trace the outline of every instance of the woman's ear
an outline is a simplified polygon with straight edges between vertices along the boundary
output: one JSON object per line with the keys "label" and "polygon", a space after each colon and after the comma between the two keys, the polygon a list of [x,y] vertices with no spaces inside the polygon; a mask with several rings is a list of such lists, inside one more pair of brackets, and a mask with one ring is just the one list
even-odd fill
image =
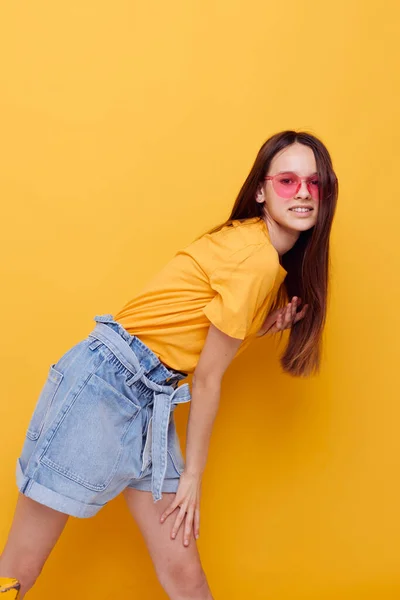
{"label": "woman's ear", "polygon": [[264,203],[265,201],[265,191],[263,186],[261,186],[257,189],[256,196],[256,201],[259,203]]}

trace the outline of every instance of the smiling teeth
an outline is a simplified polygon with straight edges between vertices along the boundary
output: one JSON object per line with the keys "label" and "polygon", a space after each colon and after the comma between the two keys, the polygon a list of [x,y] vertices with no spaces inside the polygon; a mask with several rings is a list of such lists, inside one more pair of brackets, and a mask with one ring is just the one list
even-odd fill
{"label": "smiling teeth", "polygon": [[301,212],[308,212],[312,210],[308,208],[293,208],[289,210],[292,210],[290,211]]}

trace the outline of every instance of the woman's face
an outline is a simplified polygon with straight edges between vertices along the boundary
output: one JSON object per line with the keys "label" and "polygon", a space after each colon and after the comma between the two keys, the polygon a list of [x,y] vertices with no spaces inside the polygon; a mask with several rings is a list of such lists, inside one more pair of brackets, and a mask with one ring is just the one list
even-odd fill
{"label": "woman's face", "polygon": [[[294,143],[283,150],[273,158],[267,176],[280,175],[275,181],[269,180],[264,181],[257,194],[256,200],[264,205],[267,220],[272,220],[282,227],[300,232],[308,230],[316,224],[318,210],[318,180],[316,163],[314,154],[311,148],[299,143]],[[296,192],[296,176],[301,178],[300,187]],[[300,211],[293,210],[300,207]]]}

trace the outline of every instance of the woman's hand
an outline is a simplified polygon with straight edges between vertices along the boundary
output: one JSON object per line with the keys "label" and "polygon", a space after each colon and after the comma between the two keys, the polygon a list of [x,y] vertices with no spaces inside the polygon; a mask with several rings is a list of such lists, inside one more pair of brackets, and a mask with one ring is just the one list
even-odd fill
{"label": "woman's hand", "polygon": [[184,522],[184,531],[183,540],[184,546],[188,546],[192,532],[196,540],[199,536],[200,516],[200,504],[201,482],[201,478],[188,473],[184,471],[181,475],[179,486],[174,499],[168,508],[165,510],[160,519],[162,524],[178,507],[180,509],[177,515],[171,531],[171,538],[175,539],[180,527]]}
{"label": "woman's hand", "polygon": [[258,335],[273,334],[286,329],[290,329],[291,327],[305,316],[309,305],[305,304],[300,312],[297,312],[297,308],[301,303],[301,298],[293,297],[286,307],[281,308],[274,311],[268,315]]}

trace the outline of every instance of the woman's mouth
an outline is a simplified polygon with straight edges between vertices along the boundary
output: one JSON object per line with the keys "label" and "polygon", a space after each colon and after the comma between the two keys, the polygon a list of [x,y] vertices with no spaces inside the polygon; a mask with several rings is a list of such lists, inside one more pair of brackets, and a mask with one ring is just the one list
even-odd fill
{"label": "woman's mouth", "polygon": [[292,212],[293,212],[298,215],[303,217],[305,216],[309,216],[310,214],[313,210],[311,207],[295,207],[288,209]]}

